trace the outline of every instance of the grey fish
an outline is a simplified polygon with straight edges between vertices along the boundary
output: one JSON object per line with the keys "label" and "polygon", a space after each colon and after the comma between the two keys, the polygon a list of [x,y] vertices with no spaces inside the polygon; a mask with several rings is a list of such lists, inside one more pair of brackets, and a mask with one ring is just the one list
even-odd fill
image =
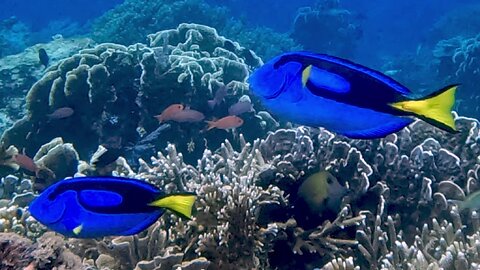
{"label": "grey fish", "polygon": [[208,101],[208,105],[212,110],[215,106],[220,104],[224,99],[227,94],[227,88],[223,83],[217,90],[213,99]]}
{"label": "grey fish", "polygon": [[480,209],[480,190],[479,190],[468,195],[466,199],[458,204],[460,210],[467,209],[476,210]]}
{"label": "grey fish", "polygon": [[72,108],[68,107],[62,107],[57,109],[52,113],[47,115],[48,118],[52,120],[68,118],[74,114],[74,110]]}
{"label": "grey fish", "polygon": [[239,115],[248,112],[254,111],[253,107],[251,103],[247,101],[240,101],[230,106],[230,108],[228,110],[230,115]]}
{"label": "grey fish", "polygon": [[156,129],[147,135],[138,142],[137,145],[141,145],[149,143],[156,140],[162,132],[170,128],[170,124],[162,124]]}
{"label": "grey fish", "polygon": [[203,121],[205,118],[204,114],[198,111],[189,109],[185,109],[183,110],[178,112],[173,115],[172,115],[170,120],[177,122],[191,122],[189,123]]}
{"label": "grey fish", "polygon": [[38,51],[39,62],[46,67],[48,67],[49,61],[49,57],[45,49],[41,48]]}

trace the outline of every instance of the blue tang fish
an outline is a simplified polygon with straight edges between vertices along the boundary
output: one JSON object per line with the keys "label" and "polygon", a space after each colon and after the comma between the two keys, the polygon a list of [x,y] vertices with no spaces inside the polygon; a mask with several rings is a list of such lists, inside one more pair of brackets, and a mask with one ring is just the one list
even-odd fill
{"label": "blue tang fish", "polygon": [[289,121],[299,124],[316,127],[322,127],[351,138],[367,139],[380,138],[400,130],[414,121],[414,117],[419,118],[441,129],[452,133],[457,132],[451,110],[455,101],[455,93],[458,85],[447,86],[429,95],[419,98],[414,98],[410,90],[393,79],[379,72],[343,59],[327,55],[304,52],[289,52],[276,57],[255,71],[249,78],[250,87],[253,92],[271,112]]}
{"label": "blue tang fish", "polygon": [[29,209],[32,216],[50,229],[69,237],[80,238],[93,238],[116,235],[130,235],[138,233],[147,228],[163,215],[165,208],[182,217],[190,218],[192,209],[196,196],[191,193],[174,194],[166,195],[153,185],[140,180],[117,177],[79,177],[60,181],[45,190],[30,204]]}

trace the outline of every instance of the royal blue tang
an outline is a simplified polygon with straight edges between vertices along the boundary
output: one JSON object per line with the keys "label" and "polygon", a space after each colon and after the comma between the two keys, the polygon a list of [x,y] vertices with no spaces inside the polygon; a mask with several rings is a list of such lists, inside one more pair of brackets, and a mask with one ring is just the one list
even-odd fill
{"label": "royal blue tang", "polygon": [[450,85],[421,98],[414,98],[410,90],[393,79],[379,72],[344,59],[322,54],[317,54],[309,52],[289,52],[276,57],[255,71],[249,78],[250,87],[252,91],[272,113],[286,120],[299,124],[316,127],[322,127],[351,138],[369,139],[382,137],[400,130],[413,122],[415,118],[419,118],[441,129],[452,133],[457,132],[451,110],[455,101],[455,93],[458,85]]}
{"label": "royal blue tang", "polygon": [[196,196],[192,193],[171,194],[167,195],[154,186],[144,181],[133,179],[117,177],[79,177],[60,181],[46,189],[30,204],[29,209],[32,216],[50,229],[69,237],[82,238],[92,238],[117,235],[130,235],[138,233],[147,228],[163,215],[165,208],[182,217],[190,218],[192,209]]}

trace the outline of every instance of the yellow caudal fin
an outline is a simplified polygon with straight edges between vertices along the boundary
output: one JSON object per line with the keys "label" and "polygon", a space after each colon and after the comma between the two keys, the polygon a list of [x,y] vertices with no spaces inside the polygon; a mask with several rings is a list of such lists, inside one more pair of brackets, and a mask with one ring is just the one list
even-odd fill
{"label": "yellow caudal fin", "polygon": [[450,85],[439,90],[423,98],[415,100],[408,100],[390,104],[393,107],[399,110],[412,113],[423,120],[439,128],[452,133],[457,132],[454,119],[451,111],[455,101],[455,95],[458,85]]}
{"label": "yellow caudal fin", "polygon": [[310,76],[312,68],[312,65],[307,66],[303,71],[302,74],[302,86],[305,87]]}
{"label": "yellow caudal fin", "polygon": [[184,193],[178,194],[174,194],[166,195],[160,198],[149,204],[151,206],[165,208],[173,212],[179,216],[189,219],[191,218],[193,205],[197,196],[193,193]]}

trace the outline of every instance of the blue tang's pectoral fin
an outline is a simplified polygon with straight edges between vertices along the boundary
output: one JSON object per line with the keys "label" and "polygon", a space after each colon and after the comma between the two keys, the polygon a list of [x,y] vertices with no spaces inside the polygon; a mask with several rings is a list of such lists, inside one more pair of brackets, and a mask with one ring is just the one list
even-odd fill
{"label": "blue tang's pectoral fin", "polygon": [[303,70],[302,75],[302,85],[308,89],[312,94],[319,96],[324,96],[327,92],[341,94],[350,92],[351,87],[350,83],[346,79],[339,75],[326,70],[309,65]]}
{"label": "blue tang's pectoral fin", "polygon": [[392,133],[399,131],[405,127],[413,122],[415,120],[408,118],[401,118],[401,120],[396,121],[390,124],[381,125],[377,127],[361,130],[352,131],[340,132],[339,133],[350,138],[355,139],[369,139],[382,138]]}
{"label": "blue tang's pectoral fin", "polygon": [[96,209],[94,208],[114,207],[119,205],[122,203],[123,199],[121,195],[115,192],[108,191],[102,190],[82,190],[79,195],[80,202],[83,206],[87,208],[91,208]]}

